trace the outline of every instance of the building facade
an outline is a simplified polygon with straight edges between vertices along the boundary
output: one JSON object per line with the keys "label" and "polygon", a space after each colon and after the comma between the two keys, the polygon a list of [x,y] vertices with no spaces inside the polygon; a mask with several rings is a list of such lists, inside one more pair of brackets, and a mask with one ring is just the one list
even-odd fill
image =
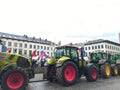
{"label": "building facade", "polygon": [[[3,42],[6,47],[10,49],[11,53],[15,53],[30,57],[33,51],[35,50],[37,51],[37,55],[40,55],[40,51],[43,50],[48,53],[49,56],[53,56],[54,53],[53,52],[56,45],[56,44],[52,42],[47,40],[47,39],[44,40],[40,38],[39,39],[34,37],[29,37],[26,35],[23,36],[11,34],[0,32],[0,38]],[[2,51],[2,45],[0,48],[0,51]]]}
{"label": "building facade", "polygon": [[118,33],[119,42],[120,44],[120,33]]}
{"label": "building facade", "polygon": [[99,39],[97,40],[89,41],[84,44],[84,49],[86,52],[88,57],[90,53],[93,52],[97,52],[98,51],[99,52],[100,51],[113,54],[120,54],[120,44],[115,42],[114,42],[107,40]]}

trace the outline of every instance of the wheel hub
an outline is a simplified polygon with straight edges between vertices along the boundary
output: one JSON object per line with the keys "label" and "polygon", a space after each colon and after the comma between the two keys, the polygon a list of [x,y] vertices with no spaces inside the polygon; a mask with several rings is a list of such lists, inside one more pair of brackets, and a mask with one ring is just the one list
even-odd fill
{"label": "wheel hub", "polygon": [[17,83],[18,82],[18,78],[13,78],[12,83]]}

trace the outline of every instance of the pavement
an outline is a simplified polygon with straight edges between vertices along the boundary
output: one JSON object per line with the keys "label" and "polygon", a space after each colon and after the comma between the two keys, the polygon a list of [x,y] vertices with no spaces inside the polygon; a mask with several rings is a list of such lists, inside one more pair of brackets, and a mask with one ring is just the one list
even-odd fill
{"label": "pavement", "polygon": [[30,78],[30,82],[39,81],[43,81],[43,74],[35,74],[35,77],[31,79]]}

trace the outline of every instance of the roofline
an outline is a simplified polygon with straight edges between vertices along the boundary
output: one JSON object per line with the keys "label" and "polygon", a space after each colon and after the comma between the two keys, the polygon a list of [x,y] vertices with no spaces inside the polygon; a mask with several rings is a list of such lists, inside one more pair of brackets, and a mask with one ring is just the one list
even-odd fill
{"label": "roofline", "polygon": [[104,42],[112,44],[119,46],[120,46],[120,44],[109,40],[105,40],[95,41],[93,39],[93,41],[85,43],[85,45],[88,45],[100,43],[106,43]]}
{"label": "roofline", "polygon": [[[14,40],[22,41],[25,42],[23,41],[35,43],[45,44],[49,45],[54,44],[56,44],[52,42],[47,40],[48,39],[43,40],[43,39],[40,40],[34,37],[35,38],[30,37],[26,37],[24,36],[11,34],[0,32],[0,36],[1,34],[0,38],[2,38]],[[12,38],[15,37],[17,38]],[[3,36],[4,35],[6,36]],[[10,37],[9,38],[9,36],[10,36]]]}

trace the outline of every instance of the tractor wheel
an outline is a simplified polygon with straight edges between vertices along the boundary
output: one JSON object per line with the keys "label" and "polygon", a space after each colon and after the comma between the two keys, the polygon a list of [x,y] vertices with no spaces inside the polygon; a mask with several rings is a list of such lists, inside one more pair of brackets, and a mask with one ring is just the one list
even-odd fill
{"label": "tractor wheel", "polygon": [[53,82],[53,81],[55,78],[55,67],[53,66],[49,66],[51,67],[43,67],[43,79],[47,79],[48,81]]}
{"label": "tractor wheel", "polygon": [[48,68],[49,67],[43,67],[43,79],[46,79],[47,78]]}
{"label": "tractor wheel", "polygon": [[77,80],[79,75],[78,74],[78,69],[77,65],[73,62],[72,61],[68,61],[64,63],[61,67],[57,68],[56,73],[56,77],[59,83],[60,82],[62,85],[67,86],[74,84]]}
{"label": "tractor wheel", "polygon": [[109,78],[111,73],[110,63],[109,65],[109,63],[105,63],[105,64],[101,66],[101,74],[103,78]]}
{"label": "tractor wheel", "polygon": [[117,65],[118,69],[118,75],[120,75],[120,65]]}
{"label": "tractor wheel", "polygon": [[26,86],[27,87],[29,79],[28,80],[28,76],[26,72],[27,71],[25,71],[20,68],[10,68],[12,69],[8,69],[2,76],[1,88],[4,90],[25,90]]}
{"label": "tractor wheel", "polygon": [[118,74],[118,67],[114,65],[115,66],[111,66],[111,75],[113,76],[117,76]]}
{"label": "tractor wheel", "polygon": [[89,81],[96,81],[98,76],[98,72],[96,67],[93,65],[90,67],[88,67],[85,73],[86,73],[86,79]]}

